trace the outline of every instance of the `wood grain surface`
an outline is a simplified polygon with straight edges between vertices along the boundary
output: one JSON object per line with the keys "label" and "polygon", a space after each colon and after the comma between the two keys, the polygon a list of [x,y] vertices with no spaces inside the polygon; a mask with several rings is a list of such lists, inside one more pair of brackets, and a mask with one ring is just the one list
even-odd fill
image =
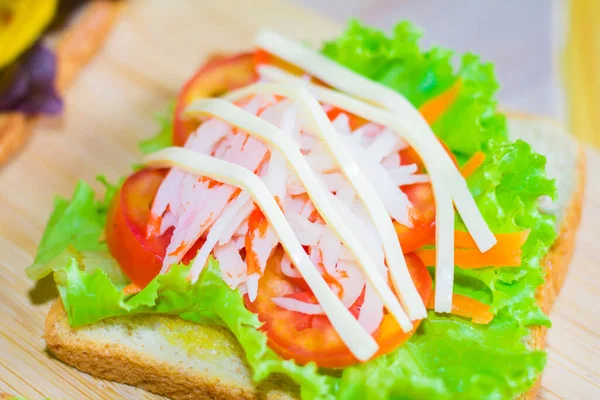
{"label": "wood grain surface", "polygon": [[[262,26],[270,26],[296,39],[312,41],[331,36],[340,31],[338,25],[313,13],[277,1],[259,0],[251,3],[240,0],[201,1],[191,0],[146,0],[131,1],[103,51],[81,75],[66,97],[67,111],[61,120],[42,121],[37,133],[23,152],[0,172],[0,391],[22,394],[29,399],[51,398],[139,399],[156,397],[137,389],[99,380],[76,371],[51,358],[46,352],[42,336],[44,318],[56,290],[48,279],[36,284],[29,281],[22,270],[31,262],[56,195],[70,196],[76,181],[81,178],[93,183],[95,175],[102,172],[112,180],[124,175],[138,158],[136,142],[152,134],[157,127],[151,116],[163,109],[185,79],[211,51],[239,50],[250,46],[255,32]],[[600,236],[600,179],[592,172],[600,170],[600,153],[590,151],[588,155],[589,172],[586,203],[576,252],[566,284],[552,315],[554,326],[550,332],[548,362],[540,395],[543,399],[600,399],[600,349],[599,338],[600,324],[595,309],[600,300],[600,259],[595,242]]]}

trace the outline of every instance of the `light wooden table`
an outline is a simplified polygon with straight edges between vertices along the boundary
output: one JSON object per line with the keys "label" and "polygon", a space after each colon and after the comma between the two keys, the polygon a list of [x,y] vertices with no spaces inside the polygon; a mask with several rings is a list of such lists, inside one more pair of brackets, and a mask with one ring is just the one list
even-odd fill
{"label": "light wooden table", "polygon": [[[96,174],[103,173],[113,180],[123,175],[138,158],[135,142],[153,133],[156,127],[151,115],[162,109],[185,79],[209,52],[216,50],[238,50],[251,46],[252,39],[259,26],[269,26],[297,39],[316,41],[339,33],[339,25],[316,14],[273,0],[260,0],[250,3],[240,0],[201,1],[191,0],[146,0],[133,2],[114,32],[105,50],[83,73],[66,98],[67,111],[61,121],[47,121],[41,125],[26,150],[0,172],[0,391],[19,393],[32,400],[47,396],[51,398],[138,399],[155,397],[141,390],[99,380],[78,372],[49,357],[46,353],[42,336],[44,318],[53,292],[51,281],[46,281],[35,287],[26,277],[23,270],[31,261],[56,195],[70,196],[77,178],[93,182]],[[582,227],[570,275],[553,314],[554,327],[549,337],[549,359],[541,394],[545,398],[600,399],[598,386],[600,366],[599,323],[595,309],[600,299],[597,288],[600,284],[600,259],[595,242],[599,236],[600,180],[591,172]],[[600,171],[600,154],[589,152],[589,171]]]}

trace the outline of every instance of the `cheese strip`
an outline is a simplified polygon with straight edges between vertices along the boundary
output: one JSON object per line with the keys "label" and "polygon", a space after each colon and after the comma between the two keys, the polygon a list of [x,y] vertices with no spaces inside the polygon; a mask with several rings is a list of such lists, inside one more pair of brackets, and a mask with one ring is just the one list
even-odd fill
{"label": "cheese strip", "polygon": [[[454,211],[448,178],[445,172],[445,166],[440,160],[432,149],[418,139],[419,135],[410,130],[403,124],[401,119],[382,109],[336,91],[313,84],[309,84],[310,90],[319,101],[339,108],[373,122],[387,127],[403,137],[419,154],[427,167],[432,184],[436,210],[436,271],[435,312],[451,312],[454,271]],[[259,74],[269,80],[295,84],[303,83],[308,84],[304,80],[275,67],[263,66],[259,70]]]}
{"label": "cheese strip", "polygon": [[[378,350],[378,343],[360,325],[350,312],[337,297],[329,287],[298,241],[274,198],[260,178],[252,172],[233,163],[197,153],[189,149],[177,147],[171,147],[148,155],[143,160],[144,165],[156,168],[175,167],[197,175],[206,176],[217,181],[237,187],[249,193],[258,206],[267,218],[278,236],[285,250],[311,289],[337,333],[355,357],[361,361],[365,361],[372,357]],[[200,271],[193,271],[192,282],[196,282]]]}
{"label": "cheese strip", "polygon": [[256,38],[257,45],[280,58],[303,69],[303,70],[335,88],[371,103],[378,105],[396,114],[401,116],[403,123],[414,132],[416,137],[423,145],[431,148],[444,166],[452,181],[451,189],[454,200],[467,228],[471,234],[480,251],[485,252],[495,245],[496,239],[474,203],[467,200],[472,197],[466,184],[457,184],[464,180],[450,158],[446,153],[426,121],[415,107],[403,96],[389,88],[364,77],[316,52],[277,33],[269,30],[262,30]]}
{"label": "cheese strip", "polygon": [[[328,190],[323,187],[313,172],[295,143],[277,127],[242,109],[228,102],[218,99],[205,99],[195,101],[185,109],[185,115],[209,115],[223,120],[241,129],[248,134],[268,143],[281,152],[289,164],[306,188],[308,195],[321,216],[325,221],[336,233],[344,245],[352,252],[363,271],[366,279],[370,281],[381,298],[384,305],[397,321],[401,328],[406,332],[412,330],[412,324],[403,309],[401,305],[361,242],[353,233],[337,210],[328,199]],[[318,102],[313,99],[319,109]],[[306,96],[311,97],[308,93],[304,92]],[[390,220],[386,212],[386,218]]]}
{"label": "cheese strip", "polygon": [[[345,176],[354,188],[358,196],[364,205],[382,241],[388,265],[393,282],[411,320],[426,318],[427,312],[422,300],[410,276],[402,250],[390,217],[381,199],[373,186],[362,172],[349,150],[333,126],[317,100],[305,88],[279,84],[257,83],[228,93],[223,98],[232,101],[236,101],[255,94],[270,94],[287,97],[303,107],[313,130],[322,141],[331,156],[336,162]],[[353,249],[352,245],[346,248]]]}

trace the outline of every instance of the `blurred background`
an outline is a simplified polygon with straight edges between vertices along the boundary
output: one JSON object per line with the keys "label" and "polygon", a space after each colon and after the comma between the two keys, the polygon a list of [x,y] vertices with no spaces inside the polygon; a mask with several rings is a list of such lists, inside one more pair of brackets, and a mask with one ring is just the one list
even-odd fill
{"label": "blurred background", "polygon": [[503,109],[544,115],[568,124],[573,132],[584,141],[600,147],[600,0],[369,0],[291,0],[296,3],[313,9],[341,22],[357,17],[366,23],[389,31],[397,21],[407,19],[420,26],[425,32],[423,43],[436,43],[463,52],[472,51],[495,65],[497,76],[501,86],[498,96]]}

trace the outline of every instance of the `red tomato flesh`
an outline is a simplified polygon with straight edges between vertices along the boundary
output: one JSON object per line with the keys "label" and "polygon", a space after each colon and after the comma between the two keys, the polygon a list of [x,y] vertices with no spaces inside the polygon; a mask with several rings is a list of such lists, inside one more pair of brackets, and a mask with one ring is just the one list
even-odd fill
{"label": "red tomato flesh", "polygon": [[189,136],[199,125],[198,121],[186,120],[183,116],[184,109],[193,101],[200,98],[215,97],[227,91],[244,86],[256,80],[254,53],[241,53],[231,56],[217,56],[212,58],[197,71],[185,84],[178,95],[173,119],[173,143],[177,146],[183,146]]}
{"label": "red tomato flesh", "polygon": [[[302,364],[312,361],[325,368],[340,368],[355,364],[359,361],[350,353],[325,315],[308,315],[283,309],[272,302],[273,297],[290,297],[310,303],[316,303],[316,299],[303,279],[290,278],[282,273],[280,264],[283,253],[280,248],[270,259],[263,277],[260,281],[257,299],[252,303],[245,297],[247,308],[256,313],[264,324],[261,328],[268,336],[269,346],[284,358],[293,359]],[[110,208],[106,230],[106,235],[109,249],[133,284],[143,288],[159,273],[172,233],[172,229],[157,237],[145,237],[152,202],[167,171],[146,169],[136,172],[126,180]],[[216,96],[229,90],[246,85],[256,79],[255,66],[265,63],[278,64],[269,54],[259,50],[255,53],[243,53],[228,57],[219,56],[208,61],[185,85],[178,96],[174,118],[174,143],[181,146],[185,143],[189,135],[198,126],[198,122],[185,121],[182,115],[187,105],[197,98]],[[397,227],[398,235],[406,253],[419,248],[435,234],[435,206],[430,184],[417,184],[402,187],[415,207],[413,215],[414,228],[403,230]],[[386,313],[380,326],[372,335],[381,347],[376,356],[391,352],[406,341],[418,327],[420,321],[415,321],[414,328],[410,333],[403,332],[392,316]],[[423,262],[411,252],[406,257],[411,276],[423,300],[427,304],[431,296],[432,288],[431,278]],[[415,162],[422,169],[423,165],[415,150],[407,149],[401,155],[403,164]],[[358,317],[364,298],[363,293],[350,308],[352,314]],[[201,245],[201,240],[184,256],[184,262],[191,260]],[[366,121],[349,114],[352,130],[361,125]],[[332,120],[342,111],[334,109],[327,113]],[[327,276],[330,286],[338,284]],[[288,69],[294,69],[284,64],[280,64]]]}
{"label": "red tomato flesh", "polygon": [[[160,236],[146,237],[146,229],[152,204],[159,187],[166,175],[167,170],[143,169],[129,176],[113,199],[108,215],[105,230],[107,243],[110,251],[117,261],[123,271],[134,284],[140,288],[145,287],[160,271],[166,251],[172,235],[172,228]],[[187,264],[195,255],[201,244],[200,240],[185,256],[182,261]]]}
{"label": "red tomato flesh", "polygon": [[416,184],[403,186],[402,189],[406,194],[414,207],[410,216],[414,227],[409,228],[394,221],[394,226],[404,253],[409,253],[433,241],[435,237],[435,203],[430,183],[420,183]]}
{"label": "red tomato flesh", "polygon": [[[330,368],[342,368],[359,362],[344,344],[325,315],[309,315],[284,309],[271,302],[273,297],[290,297],[311,303],[317,303],[314,295],[302,285],[297,284],[294,279],[288,277],[282,273],[280,264],[283,253],[281,249],[270,258],[264,275],[259,282],[258,297],[251,303],[246,295],[245,299],[247,308],[256,313],[264,325],[260,328],[267,334],[269,347],[285,359],[293,359],[302,365],[314,360],[319,367]],[[413,330],[407,333],[403,332],[391,314],[386,314],[379,328],[372,335],[381,347],[376,356],[391,352],[405,342],[416,330],[421,321],[415,321]],[[424,264],[415,255],[409,254],[406,257],[411,275],[424,302],[427,303],[431,294],[432,286],[431,278]],[[353,315],[358,316],[364,297],[363,295],[349,308]]]}

